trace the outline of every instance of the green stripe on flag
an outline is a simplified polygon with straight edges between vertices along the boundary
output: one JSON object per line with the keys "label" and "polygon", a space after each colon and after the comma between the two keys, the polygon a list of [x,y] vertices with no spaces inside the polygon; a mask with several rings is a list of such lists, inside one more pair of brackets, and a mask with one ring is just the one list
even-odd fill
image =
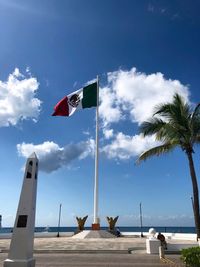
{"label": "green stripe on flag", "polygon": [[94,83],[89,85],[83,88],[83,92],[82,107],[84,108],[88,108],[92,107],[97,106],[97,82]]}

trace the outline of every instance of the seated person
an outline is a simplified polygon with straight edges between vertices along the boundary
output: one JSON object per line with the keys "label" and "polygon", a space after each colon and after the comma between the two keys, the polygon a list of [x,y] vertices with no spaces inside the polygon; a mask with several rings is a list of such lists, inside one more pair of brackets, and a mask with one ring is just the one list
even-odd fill
{"label": "seated person", "polygon": [[158,236],[157,237],[158,241],[159,239],[161,243],[161,247],[162,245],[164,249],[167,249],[167,243],[165,239],[165,236],[159,232]]}
{"label": "seated person", "polygon": [[121,235],[119,228],[117,228],[116,231],[116,236],[118,237],[122,236]]}

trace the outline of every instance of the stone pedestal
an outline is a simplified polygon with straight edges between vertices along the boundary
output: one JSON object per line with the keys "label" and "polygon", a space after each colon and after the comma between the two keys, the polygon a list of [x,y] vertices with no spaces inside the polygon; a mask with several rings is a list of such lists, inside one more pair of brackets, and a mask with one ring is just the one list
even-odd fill
{"label": "stone pedestal", "polygon": [[92,230],[100,230],[100,224],[98,223],[93,223],[92,226]]}
{"label": "stone pedestal", "polygon": [[100,219],[97,217],[96,217],[93,222],[92,226],[92,230],[100,230]]}
{"label": "stone pedestal", "polygon": [[158,240],[153,238],[151,239],[146,239],[146,248],[147,254],[159,254],[160,240]]}
{"label": "stone pedestal", "polygon": [[4,267],[35,267],[35,259],[21,260],[16,259],[10,260],[11,259],[6,259],[4,262]]}

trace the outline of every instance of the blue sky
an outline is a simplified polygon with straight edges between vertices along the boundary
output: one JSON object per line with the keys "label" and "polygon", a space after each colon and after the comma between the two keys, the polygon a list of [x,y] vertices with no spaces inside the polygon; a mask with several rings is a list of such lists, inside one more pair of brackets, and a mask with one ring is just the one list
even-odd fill
{"label": "blue sky", "polygon": [[[162,102],[171,101],[173,94],[177,92],[193,105],[199,102],[200,66],[200,38],[199,34],[200,20],[198,12],[200,5],[199,1],[154,1],[108,0],[96,1],[88,0],[46,1],[0,0],[0,139],[1,177],[0,212],[3,216],[3,226],[13,226],[23,177],[23,166],[28,155],[35,151],[40,159],[40,169],[38,183],[36,226],[57,225],[59,204],[62,203],[62,226],[75,226],[75,216],[90,215],[86,225],[91,225],[93,213],[94,157],[95,119],[95,109],[81,110],[69,118],[51,116],[55,104],[66,95],[80,88],[99,74],[100,80],[100,151],[99,174],[99,213],[102,225],[106,225],[105,216],[119,216],[118,225],[139,226],[139,202],[143,205],[144,225],[155,226],[194,226],[190,197],[192,193],[189,171],[186,156],[179,150],[159,158],[153,158],[137,166],[134,161],[143,150],[155,145],[155,140],[151,138],[143,139],[139,134],[139,125],[152,114],[154,105]],[[195,159],[197,173],[199,177],[199,166],[200,150],[196,148]]]}

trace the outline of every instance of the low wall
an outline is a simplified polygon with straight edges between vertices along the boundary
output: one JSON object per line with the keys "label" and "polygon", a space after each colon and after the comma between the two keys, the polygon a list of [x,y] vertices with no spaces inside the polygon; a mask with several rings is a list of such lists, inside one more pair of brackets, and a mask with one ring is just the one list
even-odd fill
{"label": "low wall", "polygon": [[184,240],[192,240],[196,241],[197,237],[197,235],[196,234],[186,233],[163,233],[166,238],[169,239]]}
{"label": "low wall", "polygon": [[[196,241],[197,235],[192,233],[168,233],[162,232],[162,233],[165,237],[166,239],[171,240],[169,239],[176,240],[189,240]],[[139,237],[141,236],[141,232],[121,232],[122,236],[127,237]],[[149,233],[147,232],[143,232],[143,236],[145,237],[149,237]]]}

